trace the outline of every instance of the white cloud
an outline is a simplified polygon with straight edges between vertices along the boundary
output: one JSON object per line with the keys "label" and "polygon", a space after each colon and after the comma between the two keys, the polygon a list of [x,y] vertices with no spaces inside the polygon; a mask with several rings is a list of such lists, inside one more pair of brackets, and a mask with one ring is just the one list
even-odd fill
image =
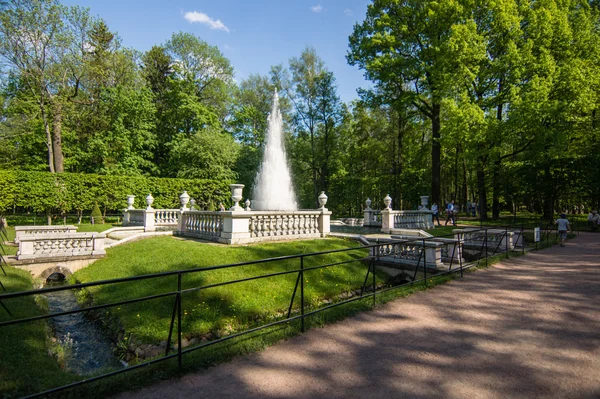
{"label": "white cloud", "polygon": [[348,8],[347,7],[344,11],[344,15],[348,16],[352,16],[353,14],[352,10]]}
{"label": "white cloud", "polygon": [[314,13],[319,13],[323,11],[325,9],[319,4],[311,7],[310,6],[311,11],[316,12]]}
{"label": "white cloud", "polygon": [[222,21],[218,19],[216,20],[212,19],[206,14],[201,12],[193,11],[185,12],[184,17],[188,22],[193,23],[200,23],[208,26],[210,29],[223,30],[229,33],[230,31],[228,27],[224,25]]}

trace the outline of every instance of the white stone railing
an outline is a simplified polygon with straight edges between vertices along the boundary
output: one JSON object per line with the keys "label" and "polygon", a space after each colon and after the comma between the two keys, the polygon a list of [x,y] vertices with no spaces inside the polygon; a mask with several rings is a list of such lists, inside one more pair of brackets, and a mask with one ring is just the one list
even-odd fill
{"label": "white stone railing", "polygon": [[154,222],[155,226],[177,226],[178,224],[181,213],[181,210],[177,209],[155,209],[155,215]]}
{"label": "white stone railing", "polygon": [[[465,247],[472,247],[470,248],[480,247],[484,248],[486,245],[488,249],[496,250],[499,252],[513,249],[513,237],[515,233],[513,231],[500,229],[489,229],[485,230],[473,229],[454,229],[455,238],[463,241]],[[521,240],[520,233],[517,238],[517,241]],[[486,236],[487,238],[487,246],[486,243]]]}
{"label": "white stone railing", "polygon": [[18,244],[22,237],[23,237],[52,234],[65,234],[74,233],[77,231],[77,227],[73,225],[56,225],[52,226],[15,226],[15,238],[14,242]]}
{"label": "white stone railing", "polygon": [[[124,224],[126,223],[126,225],[131,226],[144,226],[145,212],[145,210],[141,209],[131,209],[133,210],[128,210],[124,211],[128,214],[128,218],[124,216]],[[125,220],[126,218],[128,220],[126,221]]]}
{"label": "white stone railing", "polygon": [[317,210],[313,211],[221,211],[217,212],[203,211],[183,211],[176,233],[178,235],[202,238],[229,244],[239,244],[266,241],[273,241],[294,238],[307,238],[326,237],[330,231],[330,212],[326,210]]}
{"label": "white stone railing", "polygon": [[434,227],[433,220],[433,213],[427,210],[415,211],[398,211],[389,209],[385,209],[381,212],[382,218],[382,233],[391,233],[393,229],[403,228],[404,229],[430,229]]}
{"label": "white stone railing", "polygon": [[371,256],[374,256],[381,261],[386,261],[394,263],[410,264],[416,266],[423,266],[424,264],[429,268],[442,269],[444,266],[442,262],[442,251],[443,243],[431,241],[417,240],[408,241],[388,240],[382,240],[378,240],[380,245],[371,248]]}
{"label": "white stone railing", "polygon": [[80,256],[101,256],[105,255],[104,244],[105,235],[100,233],[61,233],[59,234],[44,234],[25,236],[21,237],[17,254],[17,260],[56,258]]}
{"label": "white stone railing", "polygon": [[286,237],[296,236],[309,238],[312,237],[320,237],[319,220],[321,212],[317,211],[306,211],[284,212],[270,211],[272,212],[252,212],[249,228],[251,238],[273,237],[288,238]]}
{"label": "white stone railing", "polygon": [[220,238],[223,227],[223,219],[221,212],[201,211],[187,211],[182,213],[179,211],[181,215],[181,222],[178,226],[178,234],[192,237],[213,239]]}
{"label": "white stone railing", "polygon": [[370,227],[381,227],[382,225],[382,215],[380,210],[374,210],[369,208],[364,210],[364,219],[363,226]]}

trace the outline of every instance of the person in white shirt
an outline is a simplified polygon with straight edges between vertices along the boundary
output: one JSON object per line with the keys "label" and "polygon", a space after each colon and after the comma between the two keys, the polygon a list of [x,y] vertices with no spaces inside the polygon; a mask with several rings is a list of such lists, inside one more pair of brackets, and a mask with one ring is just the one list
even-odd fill
{"label": "person in white shirt", "polygon": [[439,218],[439,209],[437,203],[434,203],[432,206],[431,210],[433,213],[433,220],[435,224],[435,220],[437,220],[437,222],[438,226],[442,226],[441,225]]}
{"label": "person in white shirt", "polygon": [[570,224],[564,213],[560,213],[560,218],[555,221],[560,239],[560,246],[563,247],[565,246],[565,242],[567,237],[567,232],[571,230],[570,228]]}
{"label": "person in white shirt", "polygon": [[446,211],[447,211],[447,218],[445,224],[446,226],[450,220],[452,221],[452,225],[457,225],[455,224],[455,220],[454,209],[455,209],[454,204],[454,200],[453,200],[449,203],[448,203]]}
{"label": "person in white shirt", "polygon": [[600,223],[600,214],[596,213],[598,212],[594,210],[592,210],[587,219],[589,224],[591,228],[591,231],[594,232],[598,230],[598,226]]}

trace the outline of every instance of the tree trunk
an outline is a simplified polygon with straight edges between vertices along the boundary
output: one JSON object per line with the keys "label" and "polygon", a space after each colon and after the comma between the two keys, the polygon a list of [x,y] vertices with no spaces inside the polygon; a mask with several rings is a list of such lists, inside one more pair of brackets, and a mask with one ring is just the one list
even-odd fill
{"label": "tree trunk", "polygon": [[[463,168],[463,174],[462,178],[463,178],[461,191],[462,203],[466,205],[467,199],[468,201],[467,182],[467,171],[466,160],[464,156],[463,155],[463,160],[462,164]],[[468,212],[468,209],[465,209],[466,212]]]}
{"label": "tree trunk", "polygon": [[492,219],[499,219],[500,215],[499,203],[500,189],[501,182],[500,181],[500,175],[501,161],[497,160],[493,162],[492,181],[493,186],[492,189],[493,200],[492,203]]}
{"label": "tree trunk", "polygon": [[432,153],[431,151],[432,159],[432,203],[440,203],[440,195],[441,189],[440,185],[441,175],[441,143],[440,145],[441,129],[440,117],[441,105],[435,102],[432,105],[432,112],[431,116],[432,124]]}
{"label": "tree trunk", "polygon": [[58,99],[54,102],[53,117],[53,125],[52,144],[54,156],[54,168],[55,172],[60,173],[64,172],[64,162],[62,148],[62,105]]}
{"label": "tree trunk", "polygon": [[54,160],[53,143],[52,136],[46,113],[44,104],[40,104],[40,109],[43,121],[45,131],[46,135],[46,143],[48,151],[48,166],[51,173],[55,173]]}
{"label": "tree trunk", "polygon": [[543,181],[544,189],[543,218],[547,220],[551,220],[554,215],[554,204],[555,198],[553,186],[554,186],[552,179],[550,169],[550,167],[547,163],[544,168],[544,177]]}
{"label": "tree trunk", "polygon": [[480,211],[480,221],[487,221],[487,196],[485,180],[485,174],[483,164],[478,164],[477,176],[478,194],[479,198],[478,200],[478,204]]}

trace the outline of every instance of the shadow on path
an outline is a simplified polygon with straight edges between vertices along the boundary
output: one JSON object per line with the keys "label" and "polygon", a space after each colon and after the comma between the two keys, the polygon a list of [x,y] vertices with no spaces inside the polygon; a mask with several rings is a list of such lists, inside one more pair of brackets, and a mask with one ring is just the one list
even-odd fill
{"label": "shadow on path", "polygon": [[558,246],[506,261],[427,291],[391,302],[375,310],[320,329],[315,329],[266,350],[199,373],[160,383],[136,392],[123,393],[120,398],[188,398],[192,397],[299,398],[367,398],[371,397],[406,398],[600,398],[600,234],[582,234],[562,248]]}

